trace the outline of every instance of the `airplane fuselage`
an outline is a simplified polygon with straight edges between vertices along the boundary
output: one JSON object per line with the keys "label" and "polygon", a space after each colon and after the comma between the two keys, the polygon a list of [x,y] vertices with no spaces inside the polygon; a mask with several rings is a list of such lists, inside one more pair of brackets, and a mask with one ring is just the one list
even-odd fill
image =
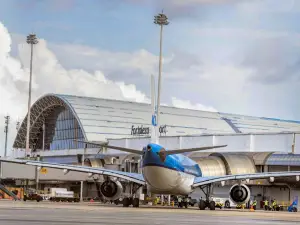
{"label": "airplane fuselage", "polygon": [[183,155],[182,154],[168,155],[166,157],[162,157],[156,154],[165,149],[161,146],[156,144],[148,144],[143,150],[143,157],[142,172],[149,189],[151,193],[163,194],[186,195],[190,194],[193,191],[192,186],[195,177],[203,176],[201,170],[198,164],[190,158]]}

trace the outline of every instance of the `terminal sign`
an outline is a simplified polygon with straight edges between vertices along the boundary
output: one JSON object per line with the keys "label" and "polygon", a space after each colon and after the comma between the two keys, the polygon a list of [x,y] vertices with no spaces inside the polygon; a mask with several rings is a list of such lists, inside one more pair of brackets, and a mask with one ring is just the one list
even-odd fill
{"label": "terminal sign", "polygon": [[47,172],[48,172],[46,168],[41,168],[40,173],[43,174],[47,174]]}
{"label": "terminal sign", "polygon": [[[131,130],[131,135],[135,136],[139,136],[148,135],[150,134],[150,127],[139,126],[135,127],[133,124]],[[167,132],[166,125],[163,125],[159,127],[159,131],[160,135],[162,134],[166,134]]]}
{"label": "terminal sign", "polygon": [[139,126],[141,127],[135,127],[133,124],[131,130],[131,135],[146,135],[150,133],[150,128],[148,127]]}

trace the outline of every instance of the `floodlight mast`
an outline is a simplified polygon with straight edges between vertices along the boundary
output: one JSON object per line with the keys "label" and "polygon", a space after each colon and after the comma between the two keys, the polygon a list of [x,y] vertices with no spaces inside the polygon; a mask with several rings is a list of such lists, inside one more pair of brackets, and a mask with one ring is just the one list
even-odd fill
{"label": "floodlight mast", "polygon": [[30,70],[29,87],[28,103],[28,107],[27,124],[26,142],[26,149],[25,154],[28,155],[28,154],[31,155],[30,152],[31,154],[29,147],[30,149],[30,115],[31,99],[32,80],[32,71],[33,53],[33,46],[38,43],[38,40],[35,34],[29,34],[27,37],[27,43],[31,45],[31,49],[30,66]]}
{"label": "floodlight mast", "polygon": [[9,115],[8,115],[4,117],[5,119],[5,125],[4,129],[5,137],[5,148],[4,157],[8,156],[7,155],[7,142],[9,129],[10,117]]}
{"label": "floodlight mast", "polygon": [[158,86],[157,102],[156,123],[156,142],[158,145],[159,141],[159,136],[160,118],[160,104],[161,86],[161,81],[162,63],[162,49],[163,31],[163,26],[169,25],[168,18],[163,12],[161,13],[160,13],[154,17],[154,23],[160,26],[160,48],[159,63],[159,67]]}

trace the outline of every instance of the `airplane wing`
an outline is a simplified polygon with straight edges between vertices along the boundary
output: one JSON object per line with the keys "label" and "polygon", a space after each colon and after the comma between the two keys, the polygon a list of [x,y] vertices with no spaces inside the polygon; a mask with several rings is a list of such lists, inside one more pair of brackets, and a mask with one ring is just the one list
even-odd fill
{"label": "airplane wing", "polygon": [[0,161],[3,162],[13,163],[20,164],[35,166],[37,166],[47,168],[52,168],[66,170],[80,172],[95,174],[104,175],[110,176],[123,179],[134,182],[138,184],[145,185],[146,183],[142,174],[135,173],[131,173],[113,170],[104,169],[100,168],[95,168],[84,166],[73,165],[61,164],[52,163],[35,161],[27,160],[12,159],[8,159],[0,158]]}
{"label": "airplane wing", "polygon": [[219,182],[223,181],[236,180],[242,180],[242,181],[247,179],[252,180],[260,179],[264,179],[272,177],[276,178],[277,177],[285,177],[300,176],[300,171],[292,171],[288,172],[278,172],[258,173],[250,174],[230,175],[221,176],[201,177],[196,177],[192,186],[194,188],[205,185]]}

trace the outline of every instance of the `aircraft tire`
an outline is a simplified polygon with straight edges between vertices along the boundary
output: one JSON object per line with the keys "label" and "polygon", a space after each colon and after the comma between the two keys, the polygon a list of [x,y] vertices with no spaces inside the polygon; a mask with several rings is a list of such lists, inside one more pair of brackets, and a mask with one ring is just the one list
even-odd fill
{"label": "aircraft tire", "polygon": [[210,211],[211,210],[215,210],[215,202],[213,201],[212,200],[209,204]]}
{"label": "aircraft tire", "polygon": [[114,201],[115,205],[118,205],[120,203],[119,199],[115,200]]}
{"label": "aircraft tire", "polygon": [[205,210],[206,206],[206,204],[204,200],[200,200],[199,203],[199,209],[201,210]]}
{"label": "aircraft tire", "polygon": [[123,201],[123,207],[129,207],[130,203],[130,199],[128,198],[124,198]]}
{"label": "aircraft tire", "polygon": [[139,206],[139,198],[134,198],[132,202],[133,207],[134,207],[138,208]]}
{"label": "aircraft tire", "polygon": [[225,202],[225,204],[224,208],[231,208],[230,203],[228,200]]}

